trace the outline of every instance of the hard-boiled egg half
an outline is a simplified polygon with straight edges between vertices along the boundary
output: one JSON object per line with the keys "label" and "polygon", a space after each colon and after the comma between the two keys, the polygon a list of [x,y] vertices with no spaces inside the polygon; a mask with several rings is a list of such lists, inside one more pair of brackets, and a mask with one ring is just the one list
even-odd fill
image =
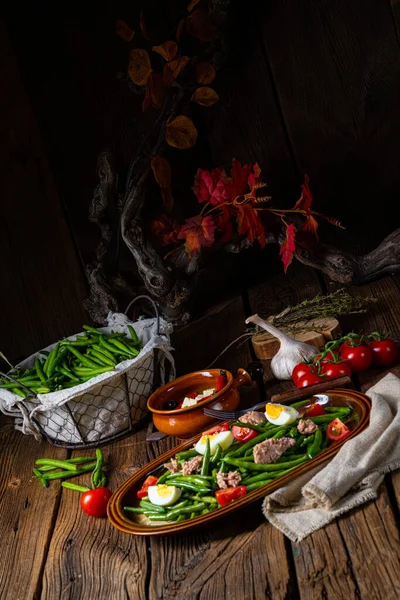
{"label": "hard-boiled egg half", "polygon": [[298,411],[294,408],[275,403],[266,403],[265,415],[267,420],[271,423],[275,425],[288,425],[294,422],[299,416]]}
{"label": "hard-boiled egg half", "polygon": [[171,485],[159,484],[161,485],[150,486],[148,489],[148,497],[151,503],[160,506],[168,506],[174,504],[180,497],[182,493],[181,489],[175,486]]}
{"label": "hard-boiled egg half", "polygon": [[212,456],[217,450],[219,444],[223,450],[227,450],[232,444],[234,439],[231,431],[222,431],[220,432],[208,435],[203,435],[195,445],[195,450],[200,454],[204,455],[206,450],[207,438],[210,440],[210,452]]}

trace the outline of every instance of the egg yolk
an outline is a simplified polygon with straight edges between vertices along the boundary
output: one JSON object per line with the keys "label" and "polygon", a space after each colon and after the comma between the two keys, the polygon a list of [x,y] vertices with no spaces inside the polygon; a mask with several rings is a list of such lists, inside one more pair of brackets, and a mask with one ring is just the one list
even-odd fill
{"label": "egg yolk", "polygon": [[218,433],[214,433],[216,434],[206,435],[201,437],[200,443],[205,445],[207,442],[207,437],[210,441],[210,442],[217,437]]}
{"label": "egg yolk", "polygon": [[157,486],[157,494],[162,497],[168,496],[171,492],[171,486],[165,485],[167,484],[161,484]]}
{"label": "egg yolk", "polygon": [[284,407],[272,404],[267,404],[265,408],[265,411],[271,419],[277,419],[283,411],[284,412],[288,412]]}

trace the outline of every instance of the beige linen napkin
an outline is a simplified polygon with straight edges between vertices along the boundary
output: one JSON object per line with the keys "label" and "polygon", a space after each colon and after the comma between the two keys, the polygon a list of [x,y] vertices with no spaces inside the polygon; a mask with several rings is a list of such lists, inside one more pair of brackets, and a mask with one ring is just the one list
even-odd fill
{"label": "beige linen napkin", "polygon": [[293,541],[299,542],[311,533],[324,526],[345,512],[369,500],[375,499],[378,495],[377,490],[383,479],[385,473],[400,468],[400,379],[391,372],[366,392],[372,402],[369,427],[355,438],[348,441],[331,461],[319,466],[264,498],[262,509],[266,518]]}

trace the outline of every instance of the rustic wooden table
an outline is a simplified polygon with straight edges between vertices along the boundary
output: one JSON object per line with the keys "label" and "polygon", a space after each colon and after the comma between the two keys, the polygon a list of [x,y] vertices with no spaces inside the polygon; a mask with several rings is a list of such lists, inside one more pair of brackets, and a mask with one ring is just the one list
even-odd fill
{"label": "rustic wooden table", "polygon": [[[400,472],[388,475],[377,499],[353,511],[299,543],[292,543],[262,517],[259,502],[199,532],[171,538],[138,538],[120,533],[104,519],[89,518],[79,508],[79,494],[61,488],[57,482],[45,489],[31,476],[34,459],[43,456],[66,458],[68,453],[14,431],[12,421],[2,419],[0,433],[0,598],[5,599],[90,599],[113,600],[126,599],[223,600],[338,598],[398,599],[400,595],[400,553],[399,534]],[[326,289],[333,290],[335,285],[322,279],[313,271],[297,264],[291,266],[291,276],[278,275],[269,283],[257,285],[174,334],[175,353],[179,371],[183,373],[208,364],[226,344],[243,331],[245,316],[256,311],[265,316]],[[342,329],[370,331],[378,329],[400,332],[399,280],[388,277],[367,285],[350,289],[351,293],[375,296],[379,301],[366,314],[342,320]],[[138,433],[104,449],[110,465],[110,487],[114,488],[136,469],[176,443],[172,438],[150,444],[145,442],[145,428]],[[253,360],[250,346],[245,344],[226,353],[218,364],[232,370]],[[385,374],[383,370],[371,370],[354,380],[355,387],[364,391]],[[292,383],[266,384],[267,395],[291,389]],[[243,402],[251,402],[259,393],[255,387],[243,397]],[[400,376],[400,366],[393,369]]]}

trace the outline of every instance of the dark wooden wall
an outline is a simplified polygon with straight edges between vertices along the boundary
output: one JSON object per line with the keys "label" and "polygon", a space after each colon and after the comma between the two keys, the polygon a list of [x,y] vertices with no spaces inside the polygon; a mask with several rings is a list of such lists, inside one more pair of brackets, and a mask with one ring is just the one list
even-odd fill
{"label": "dark wooden wall", "polygon": [[[369,249],[398,225],[393,216],[400,188],[400,47],[396,23],[400,22],[396,0],[344,0],[271,0],[267,2],[234,0],[231,21],[231,58],[215,82],[222,101],[206,112],[200,129],[203,141],[195,150],[180,154],[179,180],[174,180],[174,195],[187,195],[196,167],[230,163],[233,156],[244,161],[257,160],[263,169],[276,205],[290,206],[298,194],[304,172],[309,173],[316,209],[341,218],[348,228],[345,232],[323,227],[324,236],[339,245],[350,244],[354,233],[366,231],[364,251]],[[92,261],[99,233],[86,217],[96,179],[96,159],[101,150],[112,149],[120,165],[127,164],[141,127],[137,117],[140,99],[134,98],[119,74],[126,66],[126,48],[113,32],[116,17],[133,24],[142,5],[159,30],[160,42],[170,27],[171,5],[184,5],[188,2],[129,2],[67,3],[60,14],[59,5],[46,1],[35,3],[5,1],[0,40],[2,83],[0,121],[1,188],[0,225],[0,294],[0,348],[11,357],[22,356],[64,334],[72,333],[88,318],[81,306],[87,292],[83,267]],[[276,251],[266,250],[264,277],[270,277],[270,265],[278,263]],[[241,275],[249,270],[241,261]]]}

